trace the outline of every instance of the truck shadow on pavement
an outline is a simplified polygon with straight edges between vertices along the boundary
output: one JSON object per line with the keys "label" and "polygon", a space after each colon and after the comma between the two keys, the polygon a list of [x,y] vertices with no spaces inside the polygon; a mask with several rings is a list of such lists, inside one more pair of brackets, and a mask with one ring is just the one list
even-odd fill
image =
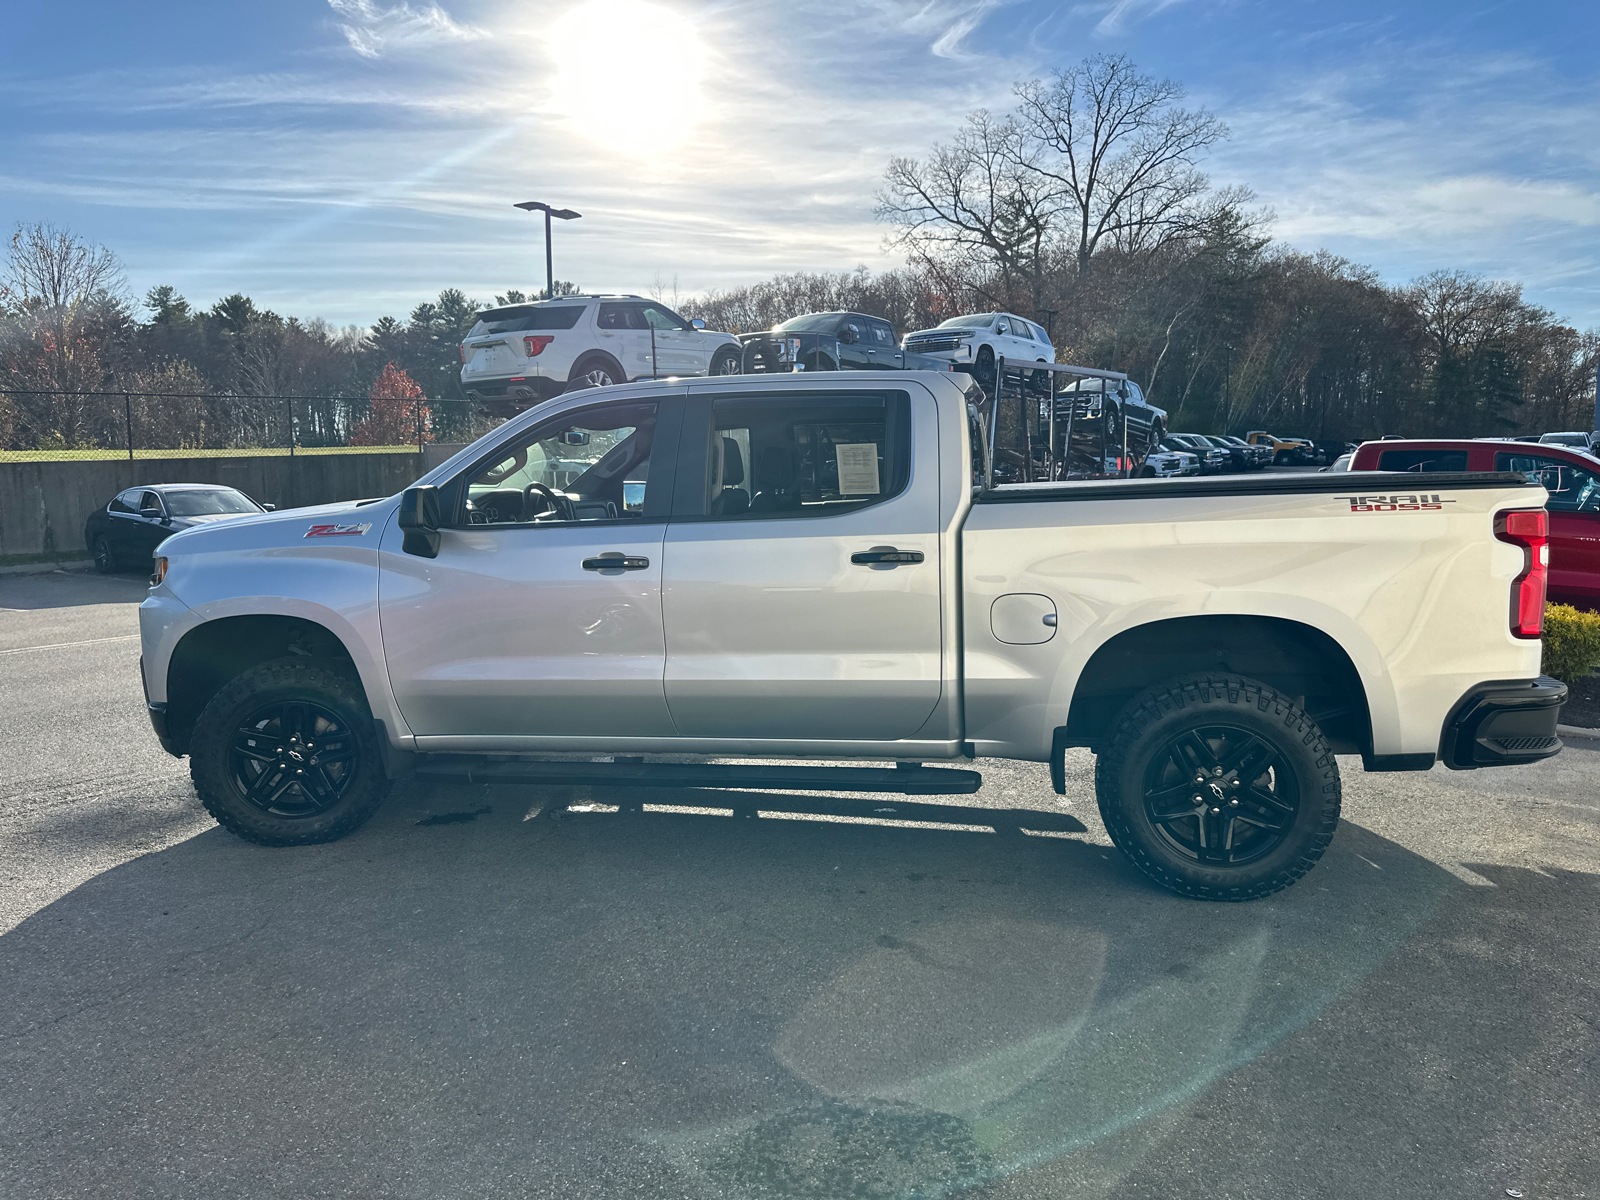
{"label": "truck shadow on pavement", "polygon": [[[1457,1196],[1542,1180],[1543,1194],[1600,1166],[1581,1126],[1594,1109],[1595,1023],[1597,877],[1480,866],[1482,888],[1348,822],[1322,864],[1291,891],[1251,905],[1206,905],[1157,892],[1109,849],[1074,837],[640,811],[575,811],[562,820],[526,819],[530,792],[407,784],[359,834],[332,846],[266,851],[214,830],[98,875],[0,938],[2,1195],[190,1195],[862,1197],[1205,1194]],[[740,793],[705,793],[707,806],[738,806]]]}

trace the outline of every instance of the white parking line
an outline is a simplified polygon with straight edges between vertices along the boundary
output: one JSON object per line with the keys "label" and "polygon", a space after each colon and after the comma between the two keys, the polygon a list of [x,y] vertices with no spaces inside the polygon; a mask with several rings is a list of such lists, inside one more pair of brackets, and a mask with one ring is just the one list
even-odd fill
{"label": "white parking line", "polygon": [[18,654],[27,652],[48,650],[134,640],[138,640],[141,635],[133,634],[71,642],[24,647],[0,650],[0,656]]}

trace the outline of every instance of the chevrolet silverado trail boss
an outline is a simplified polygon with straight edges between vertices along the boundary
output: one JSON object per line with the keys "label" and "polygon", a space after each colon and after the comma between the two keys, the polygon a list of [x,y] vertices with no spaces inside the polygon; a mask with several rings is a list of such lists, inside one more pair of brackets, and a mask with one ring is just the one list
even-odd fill
{"label": "chevrolet silverado trail boss", "polygon": [[[1545,490],[1516,473],[1066,481],[991,487],[995,423],[978,385],[950,372],[839,373],[655,381],[573,393],[524,412],[389,499],[254,516],[184,531],[162,543],[141,617],[143,674],[154,730],[168,752],[188,755],[199,799],[230,831],[268,846],[331,841],[359,827],[403,771],[464,780],[955,794],[977,789],[978,773],[930,762],[995,757],[1047,763],[1060,794],[1069,746],[1095,752],[1098,806],[1113,841],[1153,880],[1189,897],[1245,901],[1288,886],[1313,866],[1334,834],[1341,800],[1339,753],[1378,771],[1513,764],[1552,756],[1564,685],[1539,675],[1546,539]],[[893,766],[760,764],[762,759],[894,761]]]}

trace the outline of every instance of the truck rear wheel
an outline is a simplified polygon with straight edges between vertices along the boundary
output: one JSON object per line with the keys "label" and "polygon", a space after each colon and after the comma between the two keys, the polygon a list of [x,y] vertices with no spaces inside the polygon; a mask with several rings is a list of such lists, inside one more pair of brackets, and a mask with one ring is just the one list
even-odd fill
{"label": "truck rear wheel", "polygon": [[191,775],[201,802],[220,824],[242,838],[270,847],[331,842],[353,831],[370,817],[387,795],[388,784],[371,715],[358,681],[329,661],[299,656],[268,661],[240,675],[223,687],[199,715],[190,743]]}
{"label": "truck rear wheel", "polygon": [[1096,762],[1096,788],[1101,815],[1110,837],[1135,866],[1167,889],[1192,898],[1233,901],[1257,899],[1290,886],[1314,866],[1331,840],[1340,814],[1341,787],[1337,761],[1315,722],[1287,698],[1260,681],[1232,675],[1173,680],[1146,690],[1127,704],[1114,721]]}

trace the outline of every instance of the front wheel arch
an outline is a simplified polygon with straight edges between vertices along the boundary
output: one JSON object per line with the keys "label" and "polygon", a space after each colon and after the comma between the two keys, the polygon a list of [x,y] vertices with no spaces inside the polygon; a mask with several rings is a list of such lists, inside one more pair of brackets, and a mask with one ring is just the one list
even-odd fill
{"label": "front wheel arch", "polygon": [[359,680],[361,676],[347,647],[330,629],[304,618],[262,614],[218,618],[192,628],[179,640],[167,664],[168,732],[179,754],[186,753],[196,720],[212,698],[234,679],[262,663],[291,656],[314,658],[335,663]]}

